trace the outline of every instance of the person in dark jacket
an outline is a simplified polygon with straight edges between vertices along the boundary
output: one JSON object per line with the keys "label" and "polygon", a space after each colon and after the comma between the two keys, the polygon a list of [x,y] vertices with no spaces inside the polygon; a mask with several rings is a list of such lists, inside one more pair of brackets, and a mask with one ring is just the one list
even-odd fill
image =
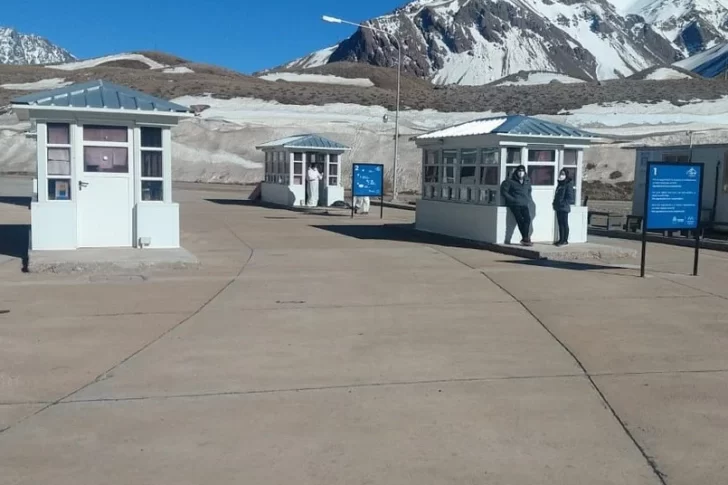
{"label": "person in dark jacket", "polygon": [[516,221],[522,237],[521,244],[527,246],[532,246],[530,238],[531,218],[529,207],[532,203],[532,189],[530,181],[527,176],[525,166],[519,165],[510,177],[501,184],[501,193],[506,205],[513,215]]}
{"label": "person in dark jacket", "polygon": [[559,237],[555,245],[560,246],[568,244],[569,232],[569,226],[568,219],[571,209],[571,205],[575,204],[575,193],[574,182],[570,177],[567,170],[563,169],[559,172],[558,183],[553,202],[553,208],[556,213],[559,231]]}

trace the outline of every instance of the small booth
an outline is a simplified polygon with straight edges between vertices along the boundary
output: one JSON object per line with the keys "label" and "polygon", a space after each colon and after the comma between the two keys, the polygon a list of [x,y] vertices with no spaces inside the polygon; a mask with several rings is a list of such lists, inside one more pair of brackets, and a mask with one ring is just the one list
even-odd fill
{"label": "small booth", "polygon": [[646,182],[646,171],[648,162],[699,162],[704,164],[703,187],[703,197],[701,203],[701,221],[716,230],[723,231],[728,231],[728,171],[725,166],[728,162],[728,144],[710,144],[676,145],[671,146],[642,144],[625,146],[626,149],[636,149],[634,191],[631,216],[644,217],[644,206]]}
{"label": "small booth", "polygon": [[318,135],[310,134],[302,134],[268,142],[256,147],[265,153],[265,177],[261,187],[261,198],[263,202],[286,206],[305,206],[309,198],[306,173],[311,163],[317,167],[322,176],[319,186],[318,206],[328,207],[339,201],[344,201],[344,190],[341,179],[342,169],[342,155],[351,148]]}
{"label": "small booth", "polygon": [[21,121],[28,120],[35,124],[37,137],[37,190],[31,205],[31,230],[30,245],[32,250],[64,250],[82,248],[136,247],[163,248],[179,248],[179,205],[172,202],[171,130],[182,118],[193,116],[186,107],[104,81],[93,81],[21,97],[12,101],[12,108]]}
{"label": "small booth", "polygon": [[477,120],[421,135],[413,139],[422,151],[422,199],[418,202],[416,212],[416,226],[418,230],[496,244],[509,244],[515,235],[520,240],[515,220],[503,203],[500,196],[500,184],[521,164],[525,166],[533,188],[533,205],[530,209],[533,220],[531,238],[533,242],[552,243],[558,230],[552,204],[557,184],[557,175],[562,167],[568,170],[576,188],[576,205],[572,207],[569,218],[571,232],[570,243],[586,243],[588,208],[581,205],[583,162],[583,152],[598,136],[574,128],[530,117],[518,115]]}

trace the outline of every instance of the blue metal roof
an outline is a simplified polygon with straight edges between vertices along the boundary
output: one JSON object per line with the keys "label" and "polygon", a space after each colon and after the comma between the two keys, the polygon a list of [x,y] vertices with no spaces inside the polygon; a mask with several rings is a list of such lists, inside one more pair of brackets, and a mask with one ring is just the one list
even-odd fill
{"label": "blue metal roof", "polygon": [[547,121],[532,117],[521,115],[511,115],[509,116],[483,118],[427,133],[416,137],[419,139],[448,138],[489,134],[511,135],[570,138],[581,138],[585,139],[600,138],[598,135],[561,124]]}
{"label": "blue metal roof", "polygon": [[12,100],[12,104],[45,107],[67,108],[71,110],[78,108],[106,109],[115,110],[130,110],[150,112],[161,112],[186,113],[190,112],[189,108],[132,89],[127,87],[101,80],[97,80],[47,91],[22,96]]}
{"label": "blue metal roof", "polygon": [[321,136],[313,134],[300,134],[268,142],[258,146],[257,149],[270,148],[310,149],[331,150],[350,150],[350,148],[344,145]]}
{"label": "blue metal roof", "polygon": [[532,135],[562,137],[593,138],[598,137],[597,135],[571,127],[564,125],[543,120],[537,118],[520,115],[507,116],[505,122],[492,133],[519,135]]}

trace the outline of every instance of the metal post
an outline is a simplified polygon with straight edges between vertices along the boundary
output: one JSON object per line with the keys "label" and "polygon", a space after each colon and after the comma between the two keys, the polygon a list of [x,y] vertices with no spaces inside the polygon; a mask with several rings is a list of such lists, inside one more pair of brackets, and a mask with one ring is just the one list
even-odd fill
{"label": "metal post", "polygon": [[695,240],[694,255],[693,276],[698,276],[699,259],[700,241],[700,228],[698,227],[695,231]]}
{"label": "metal post", "polygon": [[380,219],[383,219],[384,198],[384,169],[382,165],[381,174],[381,187],[380,208]]}
{"label": "metal post", "polygon": [[397,32],[398,63],[397,78],[396,109],[395,120],[394,158],[393,163],[393,200],[397,201],[398,195],[398,185],[397,181],[398,159],[399,131],[400,98],[401,88],[402,55],[402,43],[399,30],[400,26],[398,21]]}

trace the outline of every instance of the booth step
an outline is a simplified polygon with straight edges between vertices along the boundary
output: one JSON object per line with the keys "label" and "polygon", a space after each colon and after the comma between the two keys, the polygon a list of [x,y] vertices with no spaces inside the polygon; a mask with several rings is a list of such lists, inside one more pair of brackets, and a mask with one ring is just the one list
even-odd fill
{"label": "booth step", "polygon": [[482,249],[494,252],[527,259],[562,261],[603,260],[612,260],[636,258],[638,254],[636,250],[612,245],[591,243],[577,243],[559,247],[552,244],[541,244],[537,243],[532,246],[528,247],[517,244],[501,244],[489,243],[426,232],[417,230],[413,224],[385,224],[386,228],[402,231],[406,231],[413,235],[413,239],[426,243],[461,246],[465,245],[475,249]]}
{"label": "booth step", "polygon": [[102,273],[106,274],[125,273],[153,268],[158,269],[184,269],[199,266],[199,262],[195,256],[184,248],[170,249],[102,248],[91,248],[72,250],[40,250],[30,251],[28,257],[28,271],[38,273]]}

